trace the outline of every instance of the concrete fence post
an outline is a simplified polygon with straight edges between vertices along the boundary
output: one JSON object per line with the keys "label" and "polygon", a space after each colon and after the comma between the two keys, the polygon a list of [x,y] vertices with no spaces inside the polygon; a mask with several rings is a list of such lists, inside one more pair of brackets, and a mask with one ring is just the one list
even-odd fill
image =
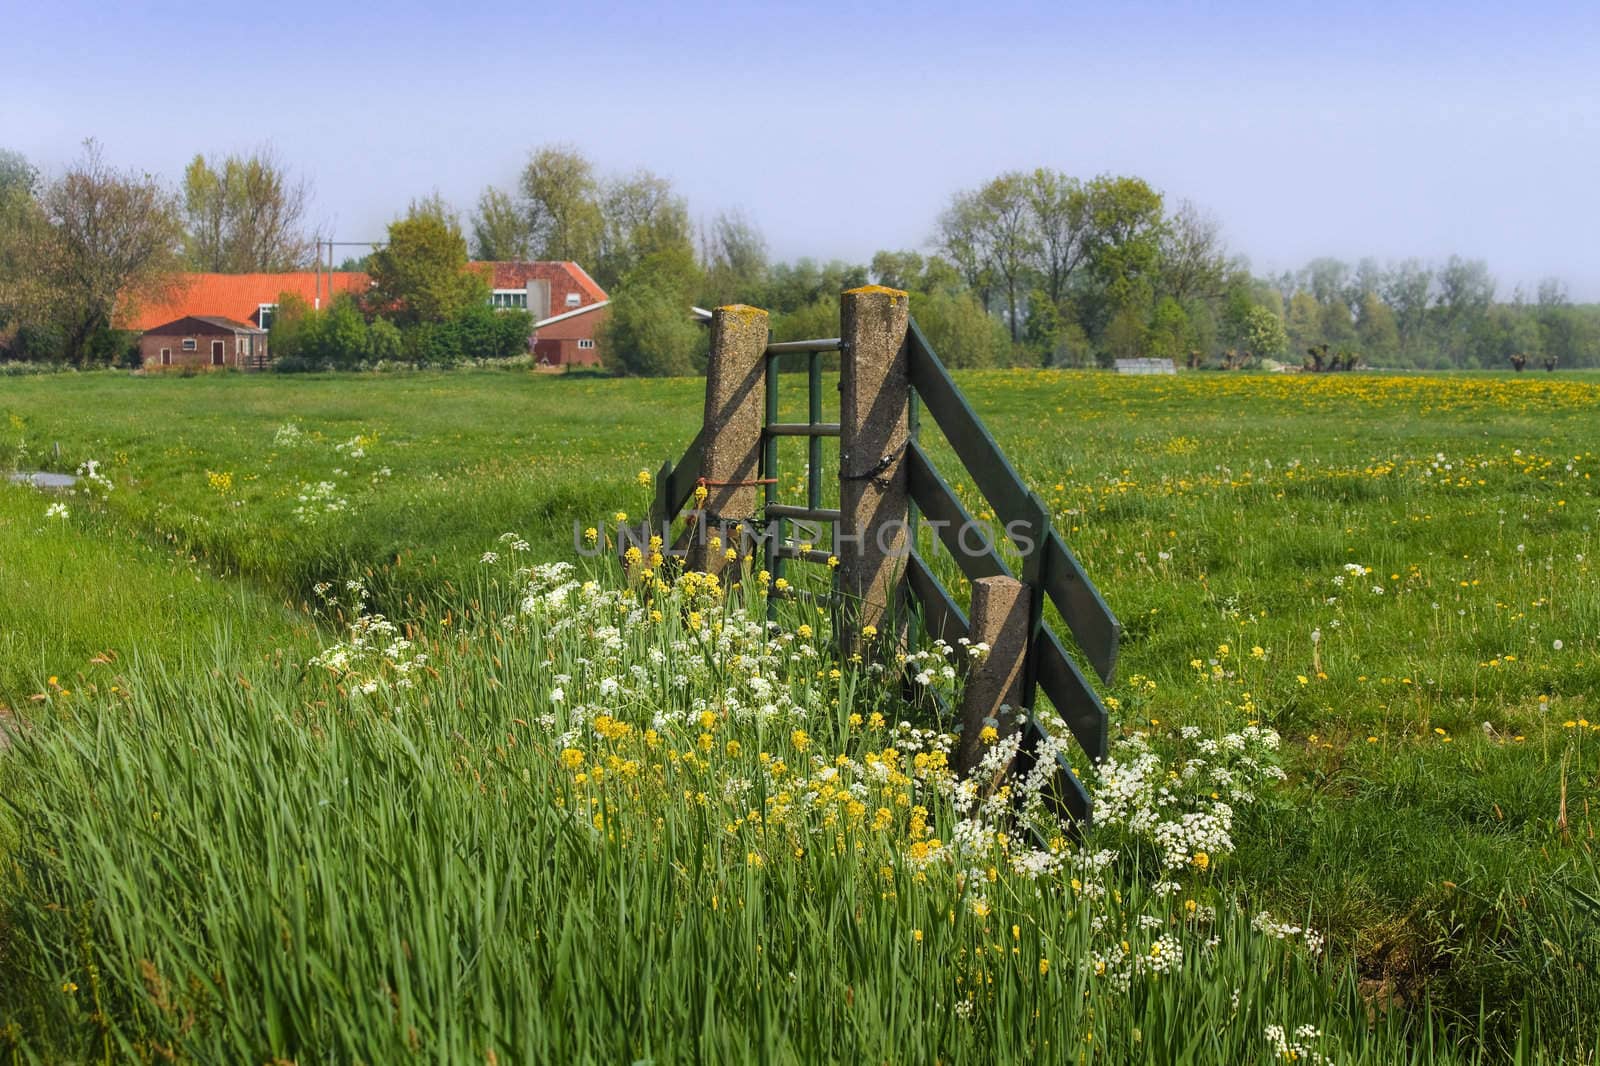
{"label": "concrete fence post", "polygon": [[974,644],[987,643],[991,649],[986,657],[971,666],[965,685],[961,710],[962,729],[955,761],[956,771],[965,777],[981,762],[990,745],[985,743],[982,734],[986,724],[995,726],[995,742],[1015,731],[1015,717],[1022,709],[1025,685],[1025,665],[1030,626],[1030,598],[1026,585],[1010,577],[994,576],[973,580],[969,635]]}
{"label": "concrete fence post", "polygon": [[769,337],[768,312],[741,304],[716,308],[712,316],[703,425],[704,443],[700,476],[706,480],[706,499],[698,506],[703,512],[703,526],[691,536],[687,566],[691,569],[717,574],[727,565],[724,556],[728,543],[712,548],[710,538],[721,535],[720,524],[729,523],[729,540],[735,535],[731,524],[754,518],[758,499],[757,486],[765,396],[765,351]]}
{"label": "concrete fence post", "polygon": [[909,391],[906,346],[909,317],[907,293],[877,285],[845,291],[841,298],[841,440],[840,444],[841,518],[838,551],[844,646],[848,654],[858,648],[861,627],[881,627],[911,546],[908,535],[908,484],[904,451],[907,445]]}

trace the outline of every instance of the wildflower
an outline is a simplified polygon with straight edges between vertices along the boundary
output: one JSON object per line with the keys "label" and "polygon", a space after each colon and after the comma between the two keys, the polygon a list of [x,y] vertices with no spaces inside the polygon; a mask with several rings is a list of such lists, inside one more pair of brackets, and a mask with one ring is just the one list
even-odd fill
{"label": "wildflower", "polygon": [[725,551],[724,556],[725,560],[730,563],[737,561],[738,555],[736,549],[730,547]]}
{"label": "wildflower", "polygon": [[64,520],[69,517],[69,511],[65,504],[58,502],[49,505],[45,513],[46,519],[57,519]]}
{"label": "wildflower", "polygon": [[913,929],[913,941],[920,944],[923,940],[923,931],[920,929]]}
{"label": "wildflower", "polygon": [[980,742],[986,745],[993,745],[998,739],[998,732],[995,727],[986,725],[981,730],[979,736]]}
{"label": "wildflower", "polygon": [[79,987],[74,982],[70,981],[62,982],[61,991],[65,994],[71,995],[77,992]]}
{"label": "wildflower", "polygon": [[652,483],[652,476],[647,469],[641,469],[636,476],[636,481],[641,488],[649,488]]}
{"label": "wildflower", "polygon": [[627,522],[628,518],[627,512],[619,510],[613,516],[615,521],[620,524]]}
{"label": "wildflower", "polygon": [[593,544],[598,540],[598,530],[591,526],[584,531],[584,537],[587,543]]}
{"label": "wildflower", "polygon": [[1047,975],[1049,971],[1050,963],[1048,958],[1041,957],[1039,961],[1039,974],[1041,977]]}
{"label": "wildflower", "polygon": [[827,564],[830,569],[838,568],[839,564],[839,561],[836,555],[830,555],[827,560]]}
{"label": "wildflower", "polygon": [[811,739],[807,733],[801,729],[794,729],[791,734],[791,741],[796,749],[804,752],[809,745]]}
{"label": "wildflower", "polygon": [[861,633],[862,638],[869,640],[877,636],[878,632],[877,628],[873,625],[862,626]]}

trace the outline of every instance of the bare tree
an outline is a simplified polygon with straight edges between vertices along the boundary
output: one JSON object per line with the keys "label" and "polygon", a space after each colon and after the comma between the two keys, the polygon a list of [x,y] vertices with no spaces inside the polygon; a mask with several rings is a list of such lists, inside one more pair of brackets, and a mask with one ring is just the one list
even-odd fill
{"label": "bare tree", "polygon": [[1087,257],[1090,226],[1087,200],[1080,181],[1058,171],[1040,168],[1027,177],[1027,195],[1036,237],[1034,248],[1034,265],[1052,302],[1059,306],[1065,296],[1074,273]]}
{"label": "bare tree", "polygon": [[520,210],[512,196],[499,188],[488,186],[481,194],[471,219],[473,255],[478,259],[489,261],[523,261],[532,257],[532,241],[524,212]]}
{"label": "bare tree", "polygon": [[298,268],[311,260],[314,237],[306,228],[311,189],[304,180],[293,178],[269,146],[247,156],[229,155],[215,168],[201,154],[195,157],[185,171],[182,208],[187,231],[186,252],[190,265],[200,270],[235,273],[276,272]]}
{"label": "bare tree", "polygon": [[70,362],[82,364],[92,335],[108,326],[120,302],[131,303],[162,295],[170,288],[180,261],[183,233],[176,200],[152,175],[119,172],[104,162],[98,143],[87,140],[83,159],[47,188],[42,199],[48,230],[42,247],[35,249],[35,267],[49,279],[54,306],[52,316],[63,334],[63,353]]}
{"label": "bare tree", "polygon": [[593,267],[597,281],[608,287],[618,284],[638,263],[651,254],[671,249],[693,253],[687,203],[673,188],[669,180],[642,168],[631,174],[606,180],[601,187],[599,203],[601,216],[600,245]]}
{"label": "bare tree", "polygon": [[520,176],[520,191],[534,250],[539,257],[591,264],[595,262],[601,242],[604,222],[599,202],[599,187],[592,164],[576,148],[566,145],[549,145],[535,151]]}
{"label": "bare tree", "polygon": [[1197,299],[1212,300],[1220,298],[1227,289],[1229,265],[1220,225],[1214,216],[1185,199],[1167,221],[1160,238],[1161,252],[1161,284],[1166,293],[1182,303]]}

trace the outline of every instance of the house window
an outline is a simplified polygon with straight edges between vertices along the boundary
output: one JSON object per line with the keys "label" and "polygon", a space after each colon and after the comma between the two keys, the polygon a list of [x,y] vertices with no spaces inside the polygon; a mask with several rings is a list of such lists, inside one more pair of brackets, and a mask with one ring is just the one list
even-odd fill
{"label": "house window", "polygon": [[586,338],[584,339],[579,339],[577,346],[580,349],[593,349],[595,346],[595,340]]}
{"label": "house window", "polygon": [[171,349],[165,347],[160,349],[160,363],[164,366],[170,366],[172,361]]}
{"label": "house window", "polygon": [[497,309],[526,309],[528,305],[526,290],[496,290],[491,294],[490,305]]}
{"label": "house window", "polygon": [[568,308],[575,308],[579,306],[581,302],[581,294],[574,292],[568,292],[565,297],[565,303]]}
{"label": "house window", "polygon": [[264,330],[271,328],[271,321],[278,309],[278,305],[274,303],[263,303],[258,305],[258,323],[260,328]]}
{"label": "house window", "polygon": [[183,351],[197,351],[197,341],[193,338],[184,338],[181,343],[181,347]]}

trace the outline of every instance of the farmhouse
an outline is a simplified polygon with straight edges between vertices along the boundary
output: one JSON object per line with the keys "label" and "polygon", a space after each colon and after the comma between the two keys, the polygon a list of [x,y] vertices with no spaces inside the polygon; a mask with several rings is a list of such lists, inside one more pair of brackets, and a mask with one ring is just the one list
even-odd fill
{"label": "farmhouse", "polygon": [[[491,287],[490,302],[497,309],[525,309],[535,318],[529,346],[541,367],[596,366],[602,360],[596,337],[609,303],[607,294],[578,263],[567,261],[475,261],[467,265]],[[269,330],[282,294],[294,294],[312,308],[325,308],[338,295],[358,296],[372,289],[371,276],[362,272],[301,271],[284,273],[229,274],[197,273],[184,275],[167,299],[139,306],[119,317],[119,328],[147,332],[186,319],[213,318]],[[179,363],[180,350],[173,350],[173,365],[207,365]]]}
{"label": "farmhouse", "polygon": [[220,368],[259,369],[269,361],[267,331],[240,321],[218,316],[189,315],[146,330],[140,341],[140,353],[143,366],[147,369],[180,368]]}

